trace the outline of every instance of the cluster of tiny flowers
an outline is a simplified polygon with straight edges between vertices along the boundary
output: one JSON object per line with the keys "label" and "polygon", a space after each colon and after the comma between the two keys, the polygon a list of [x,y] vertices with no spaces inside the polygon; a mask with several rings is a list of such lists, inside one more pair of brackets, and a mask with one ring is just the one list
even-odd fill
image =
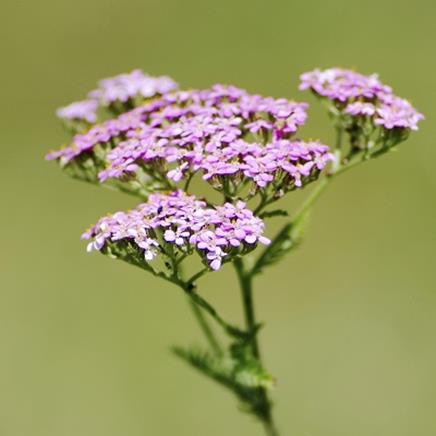
{"label": "cluster of tiny flowers", "polygon": [[90,92],[88,96],[99,101],[101,105],[108,106],[116,102],[120,102],[124,103],[138,96],[147,99],[158,95],[162,95],[174,91],[178,88],[178,84],[170,78],[166,76],[154,77],[144,74],[141,70],[137,69],[127,74],[122,74],[114,77],[101,80],[98,84],[98,88]]}
{"label": "cluster of tiny flowers", "polygon": [[332,68],[323,71],[316,69],[301,76],[300,90],[311,89],[314,93],[335,103],[336,107],[353,117],[367,117],[373,120],[374,124],[381,126],[386,130],[401,129],[417,130],[417,123],[424,118],[409,102],[392,94],[392,88],[381,83],[377,75],[366,76],[350,70],[336,68]]}
{"label": "cluster of tiny flowers", "polygon": [[130,130],[132,131],[139,128],[143,125],[141,118],[142,108],[137,108],[120,115],[116,118],[105,121],[92,127],[85,133],[76,134],[71,145],[49,153],[45,156],[47,160],[59,159],[62,164],[66,164],[79,156],[91,151],[95,146],[100,145],[109,144],[111,141],[123,136]]}
{"label": "cluster of tiny flowers", "polygon": [[375,109],[377,114],[374,121],[376,125],[380,125],[387,129],[401,128],[404,129],[418,130],[418,122],[425,118],[423,114],[419,113],[408,101],[393,95],[385,95],[380,97],[381,103]]}
{"label": "cluster of tiny flowers", "polygon": [[136,245],[143,253],[145,260],[151,261],[160,253],[164,254],[168,252],[167,247],[172,246],[172,252],[179,250],[183,253],[188,253],[194,249],[198,252],[211,269],[217,270],[221,267],[224,257],[230,255],[232,250],[236,250],[240,253],[254,249],[257,243],[268,244],[269,240],[263,236],[264,230],[264,223],[249,210],[244,202],[240,201],[235,204],[226,203],[222,206],[208,207],[205,202],[188,195],[182,191],[177,191],[170,194],[152,194],[147,202],[128,212],[118,212],[100,219],[93,227],[84,234],[83,238],[91,241],[88,245],[88,251],[103,249],[108,242],[128,241]]}
{"label": "cluster of tiny flowers", "polygon": [[163,96],[116,118],[95,126],[84,135],[76,135],[71,146],[48,155],[49,159],[61,159],[65,163],[84,153],[90,153],[96,145],[103,145],[110,149],[107,155],[107,168],[100,172],[99,178],[101,182],[137,172],[140,167],[147,173],[147,168],[166,167],[166,177],[176,182],[188,177],[197,171],[202,171],[205,181],[227,176],[248,178],[261,188],[284,177],[290,186],[301,187],[303,178],[323,169],[331,158],[327,147],[319,143],[290,140],[297,130],[305,121],[307,104],[249,94],[243,90],[229,86],[215,85],[211,89],[203,90],[181,91]]}
{"label": "cluster of tiny flowers", "polygon": [[[135,70],[130,73],[117,76],[101,80],[98,84],[98,88],[89,93],[86,100],[75,102],[65,107],[58,109],[56,113],[59,118],[66,121],[85,121],[90,124],[97,122],[97,114],[99,107],[109,107],[115,104],[121,104],[121,107],[130,101],[131,106],[136,106],[136,100],[139,99],[139,104],[145,100],[171,92],[178,89],[178,84],[169,77],[165,76],[154,77],[146,74],[139,70]],[[126,105],[126,110],[121,110],[121,112],[133,108]]]}
{"label": "cluster of tiny flowers", "polygon": [[71,103],[70,105],[60,108],[56,111],[57,117],[64,120],[77,121],[85,121],[90,124],[96,123],[97,119],[97,112],[99,105],[98,101],[90,99],[86,100]]}

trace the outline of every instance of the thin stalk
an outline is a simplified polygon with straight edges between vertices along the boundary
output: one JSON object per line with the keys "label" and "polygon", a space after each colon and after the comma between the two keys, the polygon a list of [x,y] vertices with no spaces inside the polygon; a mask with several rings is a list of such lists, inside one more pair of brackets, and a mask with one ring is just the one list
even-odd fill
{"label": "thin stalk", "polygon": [[259,215],[265,207],[272,203],[276,201],[276,199],[274,198],[263,198],[253,213],[256,215]]}
{"label": "thin stalk", "polygon": [[192,302],[209,314],[230,336],[238,338],[244,338],[248,335],[245,332],[234,326],[226,322],[218,313],[213,307],[210,303],[209,303],[195,291],[195,287],[191,285],[187,286],[183,283],[179,283],[173,282],[182,287],[185,292]]}
{"label": "thin stalk", "polygon": [[343,126],[338,125],[336,128],[336,136],[335,149],[338,150],[341,148],[342,144],[343,135],[344,129],[341,127]]}
{"label": "thin stalk", "polygon": [[[335,161],[330,172],[316,184],[314,188],[297,211],[290,223],[295,223],[299,221],[311,208],[325,190],[334,177],[344,171],[345,166],[342,166],[341,159],[341,152],[343,133],[343,129],[338,126],[336,130],[337,133],[335,147]],[[278,233],[276,237],[272,242],[272,244],[279,237],[289,224],[288,222]]]}
{"label": "thin stalk", "polygon": [[[245,321],[247,331],[249,334],[249,339],[253,355],[261,364],[261,358],[257,335],[257,325],[255,315],[254,301],[253,298],[252,277],[251,273],[246,271],[243,261],[240,258],[236,258],[234,264],[241,291],[242,297]],[[272,405],[268,397],[268,394],[266,389],[260,386],[259,391],[262,403],[262,410],[259,416],[262,420],[266,434],[269,436],[279,436],[278,432],[275,426],[272,414]]]}
{"label": "thin stalk", "polygon": [[353,161],[345,165],[340,166],[335,172],[330,175],[330,178],[334,176],[336,176],[345,172],[352,168],[353,168],[361,164],[367,160],[371,158],[369,157],[370,158],[361,159]]}
{"label": "thin stalk", "polygon": [[189,187],[194,175],[194,173],[190,173],[185,183],[184,190],[187,194],[188,192]]}
{"label": "thin stalk", "polygon": [[193,284],[206,273],[210,270],[206,267],[201,270],[193,275],[192,277],[187,280],[186,284],[189,285]]}
{"label": "thin stalk", "polygon": [[251,345],[254,356],[258,359],[260,359],[260,354],[256,331],[256,323],[254,309],[254,305],[252,293],[252,280],[251,276],[245,273],[243,262],[240,258],[236,258],[234,263],[238,278],[242,296],[245,322],[247,331],[251,338]]}
{"label": "thin stalk", "polygon": [[[213,351],[217,354],[222,354],[221,346],[218,341],[208,321],[205,317],[201,309],[196,302],[195,302],[188,293],[188,298],[189,304],[191,308],[195,318],[200,328]],[[195,281],[204,274],[204,270],[201,271],[190,278],[187,282],[178,283],[186,293],[186,289],[195,289]],[[178,265],[178,274],[182,275],[181,265]]]}
{"label": "thin stalk", "polygon": [[379,150],[372,153],[368,153],[363,155],[358,159],[350,161],[350,162],[344,165],[342,165],[336,170],[332,176],[336,176],[345,172],[369,160],[377,158],[383,155],[388,152],[394,150],[387,148],[383,148]]}
{"label": "thin stalk", "polygon": [[215,353],[215,354],[222,355],[222,349],[213,331],[205,317],[202,311],[196,303],[192,299],[188,298],[189,302],[191,308],[195,318],[203,333],[210,346]]}
{"label": "thin stalk", "polygon": [[327,176],[320,180],[319,182],[311,192],[309,196],[305,200],[293,217],[292,222],[297,222],[301,217],[305,215],[321,195],[327,187],[330,181],[331,176]]}
{"label": "thin stalk", "polygon": [[133,188],[128,186],[120,185],[112,185],[108,183],[99,183],[97,179],[93,179],[84,177],[77,174],[71,173],[69,176],[76,180],[98,186],[114,191],[118,191],[137,197],[143,201],[147,196],[142,194],[140,189]]}
{"label": "thin stalk", "polygon": [[[249,338],[253,356],[261,362],[261,358],[259,346],[257,338],[257,325],[255,315],[252,291],[252,281],[254,268],[249,271],[246,271],[242,260],[238,258],[234,261],[234,266],[237,274],[242,296],[245,320],[247,332],[250,334]],[[327,176],[322,179],[306,199],[296,213],[291,223],[296,223],[308,212],[326,188],[332,178],[341,168],[341,152],[343,129],[338,125],[335,152],[335,162],[331,171]],[[261,417],[265,431],[268,436],[278,436],[278,432],[274,424],[272,413],[272,406],[267,392],[264,388],[260,388],[259,392],[262,400],[262,409]],[[256,210],[257,213],[264,207],[265,199],[263,199]],[[275,241],[282,234],[283,230],[277,234]],[[287,223],[284,229],[291,224]]]}
{"label": "thin stalk", "polygon": [[264,422],[264,428],[267,435],[268,436],[279,436],[279,434],[277,429],[275,426],[274,422],[270,421],[268,421]]}

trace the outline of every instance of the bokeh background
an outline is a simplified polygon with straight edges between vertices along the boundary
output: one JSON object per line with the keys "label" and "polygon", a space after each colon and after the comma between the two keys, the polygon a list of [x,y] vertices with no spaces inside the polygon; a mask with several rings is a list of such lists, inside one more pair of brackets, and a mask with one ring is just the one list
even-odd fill
{"label": "bokeh background", "polygon": [[[132,198],[67,179],[54,164],[43,162],[44,153],[67,139],[53,113],[56,107],[81,98],[102,78],[139,67],[152,74],[169,74],[186,87],[204,87],[216,82],[231,83],[265,95],[292,97],[312,103],[306,134],[329,142],[333,137],[325,115],[310,96],[297,92],[298,74],[314,67],[345,66],[367,73],[376,72],[402,96],[407,97],[427,116],[421,130],[396,152],[341,176],[317,205],[304,246],[258,280],[256,291],[258,318],[268,323],[262,334],[262,346],[268,368],[277,376],[276,415],[283,435],[308,436],[430,436],[436,434],[436,306],[435,221],[436,215],[435,138],[436,5],[432,0],[303,1],[97,0],[3,0],[1,4],[1,133],[0,188],[1,192],[0,309],[0,436],[31,436],[262,435],[262,429],[249,417],[239,414],[232,396],[169,355],[169,345],[202,342],[181,292],[134,268],[97,255],[87,256],[79,236],[82,230],[104,213],[134,205]],[[231,268],[202,280],[202,293],[234,322],[240,321],[240,302]],[[285,205],[291,209],[302,195],[288,195]]]}

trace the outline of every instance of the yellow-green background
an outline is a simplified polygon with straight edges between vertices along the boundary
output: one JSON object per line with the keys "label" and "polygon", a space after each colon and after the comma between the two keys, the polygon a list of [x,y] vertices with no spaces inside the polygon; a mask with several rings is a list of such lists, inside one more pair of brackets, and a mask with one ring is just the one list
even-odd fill
{"label": "yellow-green background", "polygon": [[[202,341],[180,291],[133,268],[97,255],[86,255],[79,234],[103,213],[134,205],[132,198],[69,180],[54,165],[43,162],[44,153],[67,139],[53,114],[55,108],[85,95],[98,79],[139,67],[152,74],[169,74],[186,87],[204,87],[216,82],[229,82],[262,94],[307,99],[312,103],[306,135],[330,141],[332,136],[324,114],[312,98],[297,91],[298,75],[305,70],[336,65],[354,67],[367,74],[375,71],[401,95],[409,98],[427,117],[420,130],[399,151],[338,178],[317,206],[304,247],[259,279],[256,294],[259,318],[267,322],[261,340],[268,367],[277,376],[277,417],[283,436],[432,436],[436,434],[436,371],[435,150],[436,4],[431,0],[306,1],[92,0],[3,0],[1,4],[0,169],[1,213],[0,288],[0,436],[184,436],[261,435],[261,428],[250,418],[239,413],[231,395],[200,376],[170,355],[168,348],[173,343],[186,344]],[[202,281],[203,292],[228,318],[239,322],[240,304],[231,269],[226,269]],[[290,209],[300,198],[290,194],[285,203]]]}

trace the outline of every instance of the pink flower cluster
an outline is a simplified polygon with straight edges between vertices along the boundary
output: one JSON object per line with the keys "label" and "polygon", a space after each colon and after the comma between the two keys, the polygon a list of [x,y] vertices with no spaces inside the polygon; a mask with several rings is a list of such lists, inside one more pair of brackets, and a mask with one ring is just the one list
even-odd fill
{"label": "pink flower cluster", "polygon": [[167,248],[172,245],[172,252],[188,253],[195,249],[211,269],[217,270],[221,267],[224,257],[237,253],[241,254],[251,250],[256,247],[257,243],[268,244],[269,240],[263,236],[264,230],[264,223],[249,210],[244,202],[240,201],[235,204],[226,203],[222,206],[208,207],[205,202],[188,195],[182,191],[177,191],[170,194],[152,194],[147,202],[128,212],[119,212],[102,218],[89,230],[83,235],[83,239],[92,239],[88,246],[88,251],[94,250],[101,250],[107,242],[117,243],[121,241],[128,241],[136,245],[142,251],[146,261],[150,261],[160,254],[168,253]]}
{"label": "pink flower cluster", "polygon": [[99,107],[107,107],[118,104],[124,109],[120,112],[125,112],[143,101],[151,98],[169,93],[178,89],[178,84],[169,77],[165,76],[154,77],[147,75],[138,69],[128,73],[101,80],[98,84],[98,88],[90,92],[86,100],[72,103],[65,107],[58,109],[56,113],[59,118],[66,121],[85,121],[93,125],[97,120],[97,114]]}
{"label": "pink flower cluster", "polygon": [[405,129],[418,130],[418,122],[424,119],[423,114],[419,113],[408,101],[393,95],[380,96],[380,103],[375,107],[376,115],[374,121],[376,125],[380,125],[387,129],[392,129],[396,128]]}
{"label": "pink flower cluster", "polygon": [[424,118],[408,101],[393,95],[391,88],[383,84],[375,74],[367,76],[349,70],[337,68],[322,70],[316,69],[301,75],[300,90],[310,89],[317,95],[334,102],[337,108],[353,117],[367,117],[373,121],[374,125],[381,125],[385,130],[402,129],[418,130],[417,123]]}
{"label": "pink flower cluster", "polygon": [[116,178],[142,170],[164,166],[165,176],[177,183],[197,171],[201,171],[205,180],[230,176],[246,177],[262,188],[285,177],[289,186],[302,186],[302,179],[323,169],[331,157],[326,146],[316,142],[307,143],[289,139],[305,121],[307,104],[249,94],[245,91],[231,86],[214,85],[211,89],[196,91],[182,91],[164,96],[117,118],[95,126],[83,135],[76,135],[71,146],[47,155],[49,159],[61,159],[65,164],[83,153],[91,152],[96,145],[102,145],[110,149],[107,155],[107,168],[100,172],[99,178],[101,182],[111,178]]}
{"label": "pink flower cluster", "polygon": [[97,119],[97,111],[100,104],[95,100],[84,100],[82,101],[74,102],[67,106],[60,108],[56,111],[57,117],[63,120],[80,121],[85,121],[90,124],[96,123]]}
{"label": "pink flower cluster", "polygon": [[318,69],[302,74],[300,78],[300,90],[310,89],[320,96],[325,97],[331,100],[336,100],[345,103],[351,100],[361,98],[372,99],[382,94],[387,94],[391,92],[391,88],[382,84],[379,80],[376,74],[368,76],[363,75],[350,70],[338,68],[330,68],[322,71]]}
{"label": "pink flower cluster", "polygon": [[120,75],[99,81],[97,89],[90,92],[87,97],[98,100],[102,106],[108,106],[116,102],[120,102],[124,103],[131,99],[138,97],[146,99],[174,91],[178,88],[178,84],[169,77],[165,76],[155,77],[150,76],[144,73],[141,70],[137,69],[129,73]]}
{"label": "pink flower cluster", "polygon": [[73,142],[69,146],[50,152],[46,156],[46,160],[60,160],[61,164],[66,164],[78,157],[86,153],[92,152],[92,149],[98,145],[109,145],[118,138],[122,137],[130,130],[139,129],[142,125],[141,116],[142,108],[137,108],[133,110],[122,114],[116,118],[108,120],[102,123],[94,125],[86,133],[74,135]]}

